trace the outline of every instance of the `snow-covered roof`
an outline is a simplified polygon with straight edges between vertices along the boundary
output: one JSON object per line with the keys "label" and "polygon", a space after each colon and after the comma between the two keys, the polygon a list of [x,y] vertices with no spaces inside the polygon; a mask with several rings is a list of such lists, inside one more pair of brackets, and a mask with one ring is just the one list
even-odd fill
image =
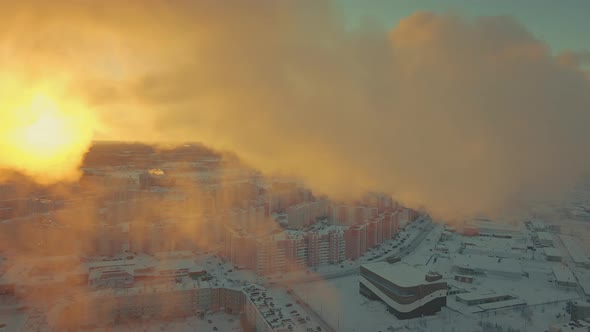
{"label": "snow-covered roof", "polygon": [[553,237],[550,233],[546,232],[538,232],[537,235],[539,239],[539,240],[543,241],[553,241]]}
{"label": "snow-covered roof", "polygon": [[204,269],[195,263],[193,259],[171,259],[169,260],[160,260],[157,266],[158,271],[176,270],[185,269],[189,271],[200,271]]}
{"label": "snow-covered roof", "polygon": [[543,249],[546,256],[558,257],[562,257],[562,254],[560,250],[552,247],[547,247]]}
{"label": "snow-covered roof", "polygon": [[116,267],[108,267],[93,269],[91,272],[90,270],[88,279],[90,280],[103,279],[115,276],[121,276],[125,274],[133,276],[134,272],[133,268],[129,266],[118,266]]}
{"label": "snow-covered roof", "polygon": [[465,255],[457,254],[452,257],[454,266],[463,268],[490,271],[517,273],[522,273],[522,268],[521,264],[518,260],[506,258],[499,258],[480,255]]}
{"label": "snow-covered roof", "polygon": [[508,232],[521,232],[521,227],[504,222],[487,220],[481,219],[476,219],[471,221],[467,222],[467,225],[471,226],[475,226],[481,230],[497,231]]}
{"label": "snow-covered roof", "polygon": [[584,269],[576,269],[572,272],[574,272],[579,284],[586,295],[589,296],[590,294],[590,273],[588,270]]}
{"label": "snow-covered roof", "polygon": [[509,300],[503,301],[498,302],[486,303],[478,305],[478,307],[485,311],[489,310],[493,310],[503,308],[519,306],[526,305],[526,302],[520,299],[513,299]]}
{"label": "snow-covered roof", "polygon": [[406,263],[400,262],[393,264],[385,262],[378,262],[362,265],[362,267],[382,277],[387,280],[389,280],[396,285],[403,287],[412,287],[414,286],[441,282],[441,280],[431,282],[425,281],[425,276],[429,271],[419,269]]}
{"label": "snow-covered roof", "polygon": [[577,238],[567,235],[560,235],[560,238],[575,263],[590,264],[590,260],[587,255],[585,249],[582,247]]}
{"label": "snow-covered roof", "polygon": [[466,252],[491,256],[510,257],[516,257],[521,256],[523,251],[526,250],[526,246],[519,242],[512,239],[489,237],[471,237],[463,239],[463,243],[466,244]]}
{"label": "snow-covered roof", "polygon": [[562,266],[553,266],[553,271],[555,278],[557,282],[573,282],[577,283],[577,279],[569,269],[569,268]]}
{"label": "snow-covered roof", "polygon": [[116,268],[114,267],[134,266],[136,261],[132,260],[119,260],[121,261],[113,260],[109,260],[107,261],[96,261],[88,262],[84,265],[88,268],[88,270],[100,269],[110,267]]}
{"label": "snow-covered roof", "polygon": [[175,291],[187,291],[193,289],[213,288],[211,282],[199,280],[193,280],[195,281],[180,283],[148,284],[143,284],[139,286],[124,288],[111,288],[98,290],[90,293],[88,296],[105,297],[118,297],[133,296],[141,294],[154,293],[163,293]]}
{"label": "snow-covered roof", "polygon": [[486,290],[488,291],[480,291],[457,294],[456,297],[464,301],[468,301],[483,300],[488,299],[505,296],[513,297],[512,295],[504,293],[496,293],[492,291]]}

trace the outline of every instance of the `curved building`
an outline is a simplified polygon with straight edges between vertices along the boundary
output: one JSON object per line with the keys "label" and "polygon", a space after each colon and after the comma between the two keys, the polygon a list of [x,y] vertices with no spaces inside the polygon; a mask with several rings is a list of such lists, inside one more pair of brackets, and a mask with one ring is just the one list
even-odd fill
{"label": "curved building", "polygon": [[389,309],[398,319],[409,319],[434,314],[446,305],[447,285],[440,275],[426,272],[404,263],[390,264],[386,262],[381,262],[361,266],[361,274],[359,278],[360,293],[370,299],[383,301]]}

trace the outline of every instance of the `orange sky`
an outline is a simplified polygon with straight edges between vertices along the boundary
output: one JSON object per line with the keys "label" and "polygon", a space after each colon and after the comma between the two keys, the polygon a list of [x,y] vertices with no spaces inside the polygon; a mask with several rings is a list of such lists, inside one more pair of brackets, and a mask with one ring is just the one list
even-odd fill
{"label": "orange sky", "polygon": [[[93,137],[137,140],[200,141],[214,148],[236,151],[244,161],[269,174],[280,173],[302,177],[315,191],[339,198],[351,198],[369,189],[391,193],[408,205],[428,208],[433,214],[451,219],[471,214],[499,212],[517,197],[530,198],[557,194],[588,170],[590,157],[583,152],[589,144],[590,97],[588,76],[571,55],[553,55],[545,44],[535,39],[523,25],[508,17],[468,18],[419,12],[404,19],[390,31],[370,20],[352,30],[338,9],[325,2],[268,2],[236,4],[192,2],[119,2],[115,5],[78,1],[49,2],[21,1],[9,4],[0,16],[0,51],[2,97],[0,107],[1,167],[18,169],[43,181],[75,178],[80,161]],[[40,128],[50,134],[28,134],[29,140],[15,139]],[[35,97],[50,100],[41,108],[34,106]]]}

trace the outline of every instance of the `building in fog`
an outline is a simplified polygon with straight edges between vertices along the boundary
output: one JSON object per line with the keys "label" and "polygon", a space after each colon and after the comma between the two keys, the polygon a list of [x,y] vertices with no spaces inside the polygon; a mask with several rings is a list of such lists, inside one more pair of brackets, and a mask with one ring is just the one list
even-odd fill
{"label": "building in fog", "polygon": [[326,215],[326,211],[319,210],[321,206],[318,202],[307,202],[292,206],[287,209],[287,219],[288,225],[290,229],[301,229],[305,227],[314,223],[319,217],[323,217]]}
{"label": "building in fog", "polygon": [[112,256],[121,253],[130,249],[129,227],[128,224],[118,224],[114,225],[103,223],[98,223],[95,227],[95,249],[92,253],[93,255],[104,256]]}
{"label": "building in fog", "polygon": [[150,285],[146,287],[140,287],[102,290],[78,296],[67,302],[60,302],[52,311],[48,318],[52,329],[63,331],[77,331],[82,326],[91,326],[102,327],[130,320],[167,319],[192,316],[209,311],[218,311],[222,309],[231,314],[239,314],[244,312],[247,299],[243,291],[238,289],[220,288],[212,287],[208,282],[195,280],[191,283]]}
{"label": "building in fog", "polygon": [[328,264],[333,264],[338,263],[346,259],[344,231],[335,226],[327,229],[323,229],[318,231],[300,232],[293,232],[289,231],[279,234],[263,238],[257,240],[257,248],[256,252],[257,266],[257,274],[264,275],[290,271],[308,267],[316,267]]}
{"label": "building in fog", "polygon": [[364,223],[368,221],[371,217],[377,215],[377,209],[365,206],[341,205],[331,205],[329,213],[329,218],[335,223],[343,225],[351,225]]}
{"label": "building in fog", "polygon": [[356,259],[363,255],[367,251],[366,240],[367,238],[366,233],[367,225],[356,225],[348,228],[345,232],[346,254],[346,259]]}
{"label": "building in fog", "polygon": [[514,225],[506,223],[499,222],[495,222],[487,219],[477,219],[466,222],[464,226],[464,231],[465,235],[475,235],[496,237],[509,238],[515,238],[522,237],[522,228],[518,225]]}
{"label": "building in fog", "polygon": [[151,169],[144,172],[139,175],[139,185],[140,189],[144,190],[153,187],[174,187],[176,184],[176,178],[167,174],[161,169]]}
{"label": "building in fog", "polygon": [[89,286],[96,288],[121,288],[132,287],[134,282],[134,272],[132,268],[127,266],[112,266],[114,267],[109,267],[90,269],[88,279]]}
{"label": "building in fog", "polygon": [[385,213],[373,218],[366,223],[351,226],[344,232],[345,246],[345,254],[347,259],[356,259],[365,254],[367,250],[393,238],[397,233],[399,229],[399,213],[393,212],[395,213]]}
{"label": "building in fog", "polygon": [[243,230],[234,228],[228,225],[226,225],[224,229],[224,256],[229,259],[234,266],[239,269],[250,269],[255,270],[257,267],[257,243],[255,238],[249,234],[245,233]]}
{"label": "building in fog", "polygon": [[377,209],[379,213],[390,211],[394,210],[397,206],[393,201],[390,195],[382,193],[367,193],[362,200],[364,204],[370,207]]}

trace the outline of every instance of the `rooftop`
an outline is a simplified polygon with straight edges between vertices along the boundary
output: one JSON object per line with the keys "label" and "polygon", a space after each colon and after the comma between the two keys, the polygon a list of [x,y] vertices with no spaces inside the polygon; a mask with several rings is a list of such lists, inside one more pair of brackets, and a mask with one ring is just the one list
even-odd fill
{"label": "rooftop", "polygon": [[583,271],[579,269],[575,271],[575,274],[582,289],[587,296],[589,296],[590,294],[590,273],[586,272],[585,270]]}
{"label": "rooftop", "polygon": [[552,241],[553,241],[553,235],[547,232],[538,232],[537,235],[539,239],[539,240]]}
{"label": "rooftop", "polygon": [[440,280],[429,282],[425,280],[425,275],[430,271],[419,269],[403,262],[400,262],[392,264],[385,262],[376,262],[378,263],[373,263],[362,265],[362,267],[388,280],[401,287],[411,287],[419,285],[439,283],[443,281]]}
{"label": "rooftop", "polygon": [[466,223],[466,225],[478,227],[481,231],[482,229],[493,230],[508,232],[520,232],[522,228],[516,225],[510,224],[505,222],[488,220],[486,219],[476,219]]}
{"label": "rooftop", "polygon": [[570,270],[569,268],[559,265],[561,266],[554,266],[553,268],[553,272],[557,281],[560,282],[574,282],[578,283],[576,278]]}
{"label": "rooftop", "polygon": [[552,247],[547,247],[543,249],[546,256],[561,257],[562,257],[562,254],[560,250]]}
{"label": "rooftop", "polygon": [[585,250],[581,245],[579,241],[576,237],[568,235],[560,235],[560,238],[569,253],[572,257],[573,261],[577,263],[590,264],[590,260]]}
{"label": "rooftop", "polygon": [[467,248],[476,247],[483,251],[496,252],[501,252],[517,254],[521,252],[526,250],[526,244],[523,244],[522,241],[515,241],[514,239],[510,239],[490,237],[468,237],[462,239],[462,243],[466,245]]}
{"label": "rooftop", "polygon": [[456,297],[465,301],[481,300],[498,297],[505,296],[513,297],[512,295],[504,293],[497,293],[487,290],[489,291],[480,291],[464,293],[457,294]]}
{"label": "rooftop", "polygon": [[212,284],[207,281],[194,280],[190,282],[176,283],[169,282],[171,283],[147,284],[140,286],[125,288],[113,288],[103,289],[93,292],[91,296],[93,295],[97,297],[120,297],[133,296],[141,294],[158,293],[163,293],[175,291],[185,291],[195,289],[215,288]]}
{"label": "rooftop", "polygon": [[518,260],[506,258],[499,258],[480,255],[465,255],[457,254],[452,257],[454,267],[455,266],[465,268],[486,270],[487,271],[496,271],[516,273],[522,273],[522,268],[521,264]]}

